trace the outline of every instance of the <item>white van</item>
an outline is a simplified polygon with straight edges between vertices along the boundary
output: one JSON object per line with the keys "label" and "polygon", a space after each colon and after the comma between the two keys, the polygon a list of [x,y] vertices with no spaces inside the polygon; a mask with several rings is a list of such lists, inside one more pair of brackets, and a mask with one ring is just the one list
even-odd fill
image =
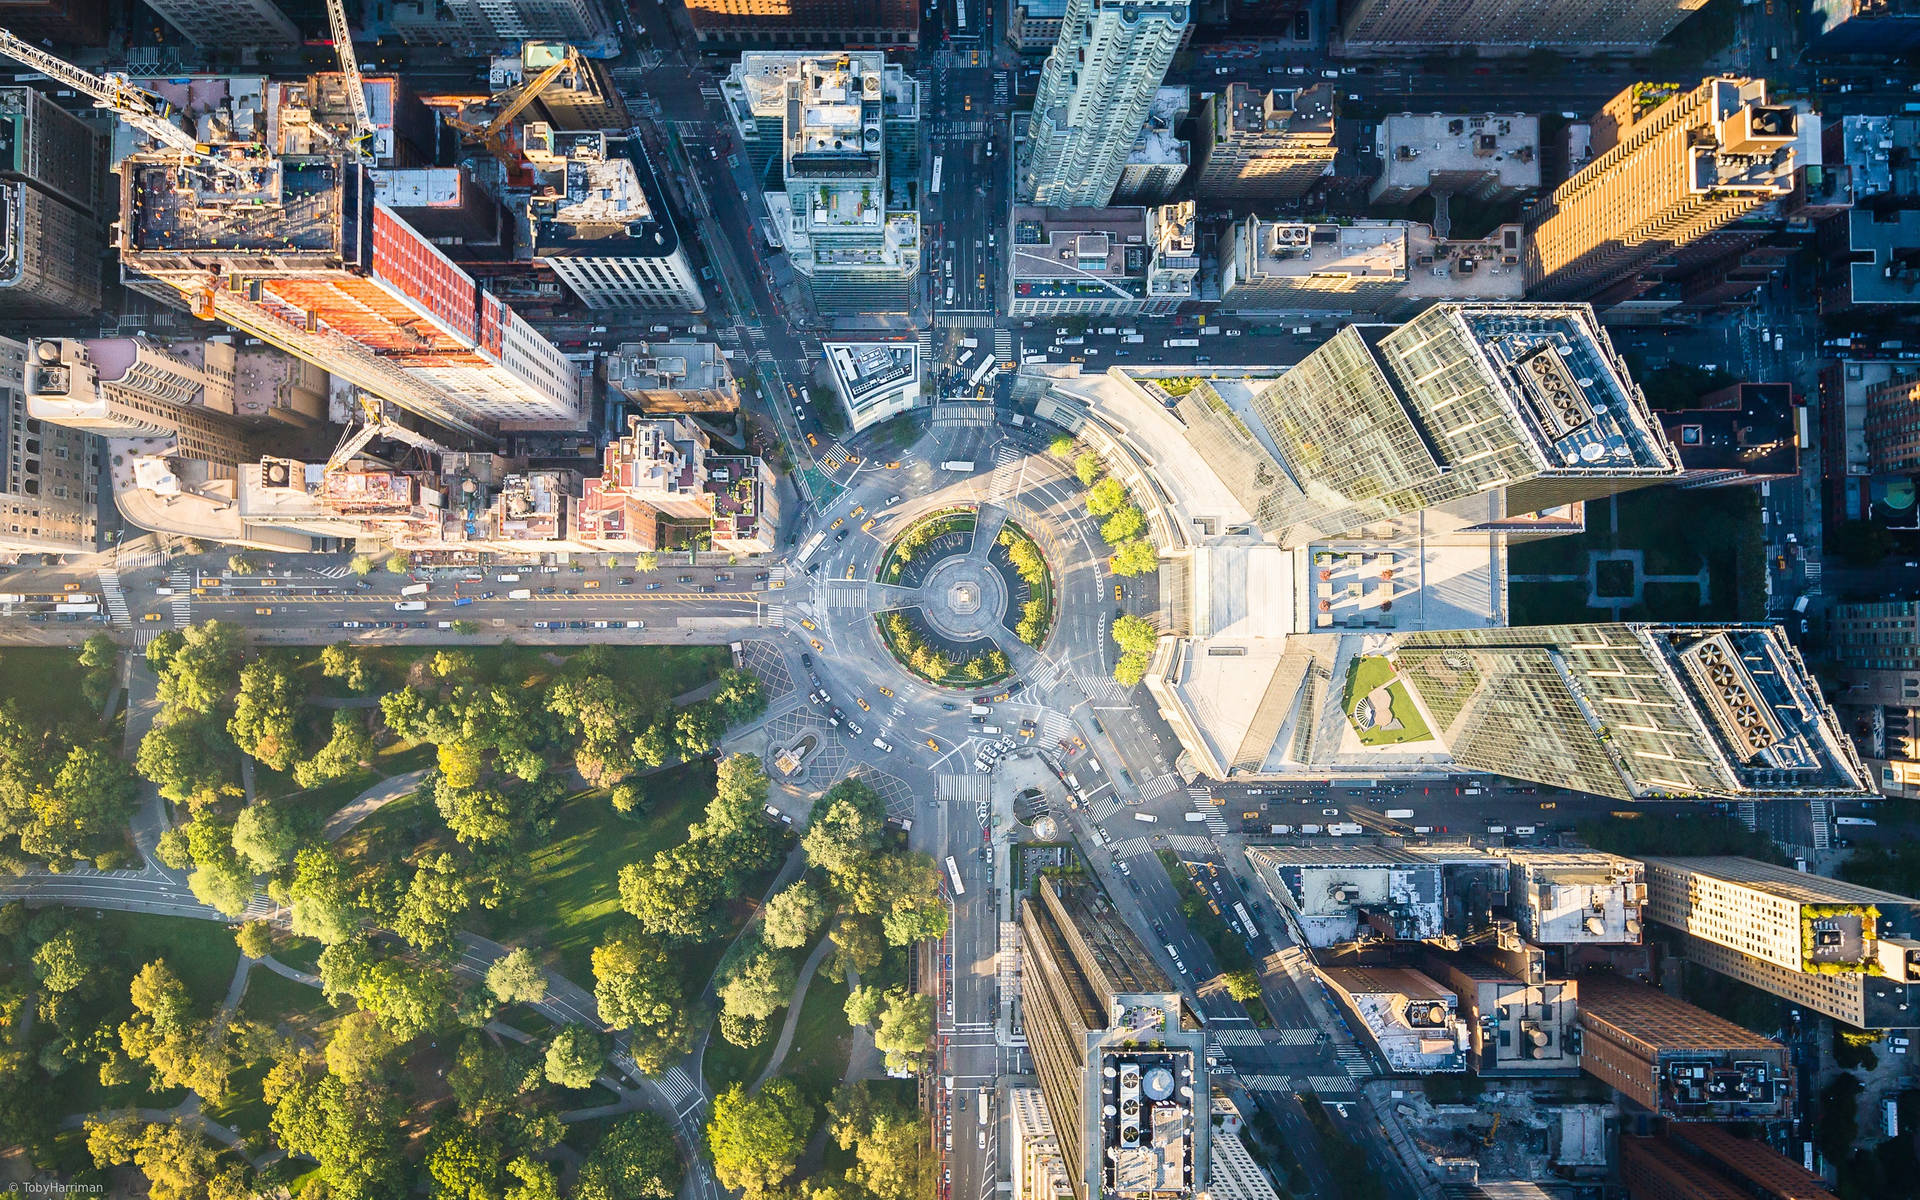
{"label": "white van", "polygon": [[521,578],[519,574],[515,573],[504,573],[496,576],[496,581],[500,583],[515,583],[520,582]]}
{"label": "white van", "polygon": [[873,746],[881,751],[890,753],[893,749],[890,743],[881,738],[877,737],[873,739]]}
{"label": "white van", "polygon": [[1158,818],[1154,815],[1141,812],[1137,812],[1132,815],[1136,821],[1147,823],[1158,823]]}
{"label": "white van", "polygon": [[426,602],[417,600],[408,600],[393,603],[393,609],[398,612],[415,612],[424,611],[427,607]]}
{"label": "white van", "polygon": [[1189,812],[1184,814],[1185,821],[1192,823],[1204,822],[1207,818],[1207,814],[1199,812]]}
{"label": "white van", "polygon": [[429,585],[424,583],[405,585],[401,590],[401,595],[406,596],[418,596],[426,594],[429,590]]}
{"label": "white van", "polygon": [[990,706],[979,704],[971,704],[969,710],[971,715],[988,715],[991,711]]}

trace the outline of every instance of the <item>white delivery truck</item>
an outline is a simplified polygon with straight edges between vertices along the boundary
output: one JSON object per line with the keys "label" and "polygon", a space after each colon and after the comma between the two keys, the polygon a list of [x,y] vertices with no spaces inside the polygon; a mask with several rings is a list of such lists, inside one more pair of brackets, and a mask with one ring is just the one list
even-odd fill
{"label": "white delivery truck", "polygon": [[418,600],[406,600],[393,603],[393,610],[400,612],[415,612],[424,611],[427,607],[426,602]]}
{"label": "white delivery truck", "polygon": [[947,471],[965,473],[972,473],[976,467],[972,460],[945,460],[940,463],[940,468]]}
{"label": "white delivery truck", "polygon": [[1204,822],[1207,818],[1207,814],[1199,812],[1188,812],[1184,814],[1184,820],[1190,823]]}
{"label": "white delivery truck", "polygon": [[528,600],[532,598],[532,593],[530,589],[521,588],[519,589],[513,589],[508,592],[508,598],[512,600]]}
{"label": "white delivery truck", "polygon": [[1147,823],[1158,823],[1158,818],[1152,814],[1137,812],[1133,815],[1136,821]]}
{"label": "white delivery truck", "polygon": [[406,596],[418,596],[426,594],[429,590],[429,585],[424,583],[417,583],[404,586],[401,590],[401,595]]}

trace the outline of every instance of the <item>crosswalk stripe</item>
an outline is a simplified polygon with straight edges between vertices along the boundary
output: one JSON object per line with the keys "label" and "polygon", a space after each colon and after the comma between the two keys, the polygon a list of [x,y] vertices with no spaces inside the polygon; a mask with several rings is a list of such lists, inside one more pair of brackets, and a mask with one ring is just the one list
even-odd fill
{"label": "crosswalk stripe", "polygon": [[682,1068],[676,1065],[669,1070],[666,1075],[660,1078],[659,1085],[672,1106],[678,1109],[688,1097],[694,1095],[696,1090],[690,1078]]}

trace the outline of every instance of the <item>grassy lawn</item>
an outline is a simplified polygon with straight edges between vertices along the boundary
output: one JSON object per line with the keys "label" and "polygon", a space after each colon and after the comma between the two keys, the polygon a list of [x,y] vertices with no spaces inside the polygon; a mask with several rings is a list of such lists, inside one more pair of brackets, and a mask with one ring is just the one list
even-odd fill
{"label": "grassy lawn", "polygon": [[108,943],[120,945],[128,977],[149,961],[163,958],[187,988],[198,1010],[209,1010],[223,999],[240,957],[231,932],[221,923],[189,918],[100,911],[94,927]]}
{"label": "grassy lawn", "polygon": [[[1696,489],[1681,495],[1668,487],[1641,488],[1587,504],[1588,532],[1578,537],[1552,538],[1515,547],[1510,560],[1513,574],[1584,573],[1585,553],[1632,549],[1644,552],[1644,571],[1650,575],[1691,575],[1706,568],[1712,601],[1703,607],[1690,589],[1684,598],[1673,589],[1647,584],[1643,607],[1630,614],[1633,619],[1678,620],[1756,619],[1764,614],[1764,552],[1755,490],[1743,488]],[[1586,583],[1515,583],[1510,591],[1513,625],[1592,619],[1596,611],[1586,608]],[[1604,595],[1609,582],[1605,567],[1599,582]]]}
{"label": "grassy lawn", "polygon": [[50,720],[58,726],[73,722],[90,722],[97,731],[100,714],[81,694],[81,684],[87,673],[79,664],[77,649],[53,647],[9,647],[0,652],[0,700],[16,699],[32,720]]}
{"label": "grassy lawn", "polygon": [[1586,606],[1589,590],[1588,582],[1581,581],[1540,583],[1516,582],[1510,586],[1510,611],[1512,624],[1519,626],[1549,624],[1589,620],[1596,612]]}
{"label": "grassy lawn", "polygon": [[1391,664],[1386,658],[1379,656],[1362,656],[1351,660],[1343,702],[1343,706],[1350,714],[1356,702],[1393,678],[1395,673]]}
{"label": "grassy lawn", "polygon": [[783,1066],[783,1073],[794,1078],[808,1099],[821,1107],[824,1121],[824,1104],[844,1075],[854,1035],[844,1012],[848,991],[844,982],[838,984],[817,973],[803,1002],[789,1053]]}
{"label": "grassy lawn", "polygon": [[767,1036],[759,1046],[740,1048],[722,1036],[716,1023],[702,1059],[702,1070],[708,1085],[717,1093],[736,1083],[751,1086],[769,1062],[788,1009],[783,1008],[769,1018]]}
{"label": "grassy lawn", "polygon": [[1360,732],[1359,739],[1364,745],[1375,746],[1391,745],[1428,740],[1432,734],[1417,710],[1403,683],[1396,679],[1387,689],[1391,718],[1399,722],[1399,728],[1377,726]]}
{"label": "grassy lawn", "polygon": [[1611,598],[1625,597],[1633,594],[1636,572],[1632,561],[1614,559],[1596,562],[1594,569],[1594,590],[1600,597]]}
{"label": "grassy lawn", "polygon": [[[264,1061],[248,1069],[235,1073],[231,1081],[229,1095],[218,1103],[206,1103],[203,1109],[206,1116],[220,1125],[232,1127],[251,1144],[256,1152],[267,1148],[271,1107],[263,1098],[262,1082],[271,1064]],[[319,992],[308,989],[316,998]]]}
{"label": "grassy lawn", "polygon": [[[602,790],[584,791],[567,801],[556,816],[552,833],[528,854],[527,882],[518,904],[500,920],[492,936],[509,943],[530,945],[544,951],[549,963],[577,982],[591,982],[590,954],[612,920],[621,913],[617,882],[619,868],[686,840],[687,826],[700,818],[715,788],[712,764],[699,761],[643,777],[650,803],[644,815],[630,820],[614,812]],[[398,802],[369,819],[376,822],[405,802]],[[429,802],[425,814],[438,820]]]}
{"label": "grassy lawn", "polygon": [[1669,621],[1690,621],[1707,618],[1710,610],[1717,611],[1721,608],[1718,603],[1703,607],[1700,603],[1699,587],[1692,583],[1671,583],[1649,582],[1644,585],[1642,603],[1622,615],[1630,620],[1639,619]]}
{"label": "grassy lawn", "polygon": [[241,1005],[241,1013],[246,1018],[273,1028],[283,1021],[312,1014],[312,1019],[294,1021],[298,1026],[307,1027],[336,1014],[319,989],[287,978],[257,964],[250,973],[247,989]]}

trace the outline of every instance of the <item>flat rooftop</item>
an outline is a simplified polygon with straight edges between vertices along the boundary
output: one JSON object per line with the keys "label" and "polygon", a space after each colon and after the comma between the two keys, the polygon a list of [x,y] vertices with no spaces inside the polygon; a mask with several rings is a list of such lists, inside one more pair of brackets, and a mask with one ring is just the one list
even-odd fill
{"label": "flat rooftop", "polygon": [[1590,311],[1583,306],[1519,306],[1466,304],[1458,307],[1459,315],[1484,355],[1509,403],[1520,413],[1544,453],[1549,467],[1576,469],[1664,468],[1671,465],[1669,450],[1657,427],[1643,420],[1644,404],[1625,367]]}
{"label": "flat rooftop", "polygon": [[1851,299],[1855,305],[1913,305],[1920,302],[1920,209],[1903,209],[1882,213],[1856,208],[1848,214],[1849,249],[1854,257],[1848,268]]}
{"label": "flat rooftop", "polygon": [[1440,936],[1444,918],[1444,873],[1441,861],[1390,846],[1325,846],[1249,847],[1246,858],[1271,888],[1276,881],[1282,892],[1274,896],[1291,910],[1309,945],[1322,949],[1358,940],[1366,928],[1392,940],[1417,941]]}
{"label": "flat rooftop", "polygon": [[1129,155],[1128,165],[1166,165],[1187,163],[1190,150],[1188,143],[1177,136],[1178,126],[1187,116],[1190,108],[1191,89],[1183,86],[1163,86],[1157,89],[1146,120]]}
{"label": "flat rooftop", "polygon": [[1418,1074],[1466,1071],[1468,1032],[1457,1015],[1458,998],[1456,994],[1419,970],[1396,967],[1338,967],[1318,969],[1321,976],[1366,1030],[1392,1071]]}
{"label": "flat rooftop", "polygon": [[1825,703],[1803,661],[1778,626],[1754,626],[1649,628],[1644,635],[1686,692],[1724,754],[1741,786],[1754,793],[1824,791],[1851,793],[1869,790],[1869,777],[1833,712]]}
{"label": "flat rooftop", "polygon": [[677,339],[664,342],[629,342],[620,344],[607,358],[608,379],[625,388],[640,390],[708,390],[726,387],[729,380],[724,357],[715,343]]}
{"label": "flat rooftop", "polygon": [[1331,141],[1334,131],[1331,88],[1321,84],[1295,89],[1262,89],[1243,83],[1231,83],[1227,89],[1224,98],[1228,128],[1236,135],[1289,135],[1294,138]]}
{"label": "flat rooftop", "polygon": [[856,408],[865,400],[890,392],[917,379],[918,345],[910,342],[823,342],[825,357]]}
{"label": "flat rooftop", "polygon": [[1494,114],[1401,113],[1388,115],[1376,129],[1376,151],[1383,162],[1383,179],[1386,187],[1426,187],[1429,183],[1475,176],[1495,176],[1501,189],[1537,189],[1541,183],[1538,117],[1519,114]]}
{"label": "flat rooftop", "polygon": [[1641,863],[1601,852],[1546,853],[1516,850],[1506,853],[1513,866],[1509,892],[1514,908],[1521,911],[1523,928],[1529,939],[1539,944],[1639,944],[1647,892]]}
{"label": "flat rooftop", "polygon": [[1016,204],[1012,221],[1012,277],[1018,295],[1038,297],[1144,297],[1147,268],[1151,255],[1146,207],[1086,208],[1049,208]]}
{"label": "flat rooftop", "polygon": [[1405,281],[1408,273],[1408,243],[1405,223],[1392,221],[1360,221],[1349,224],[1322,223],[1269,222],[1251,218],[1247,227],[1251,236],[1250,279],[1285,277],[1356,280]]}
{"label": "flat rooftop", "polygon": [[136,253],[172,254],[201,252],[256,253],[266,256],[338,255],[342,248],[342,175],[334,160],[280,158],[251,169],[252,186],[241,185],[216,172],[210,175],[186,171],[177,162],[131,159],[122,163],[123,193],[127,198],[122,246]]}

